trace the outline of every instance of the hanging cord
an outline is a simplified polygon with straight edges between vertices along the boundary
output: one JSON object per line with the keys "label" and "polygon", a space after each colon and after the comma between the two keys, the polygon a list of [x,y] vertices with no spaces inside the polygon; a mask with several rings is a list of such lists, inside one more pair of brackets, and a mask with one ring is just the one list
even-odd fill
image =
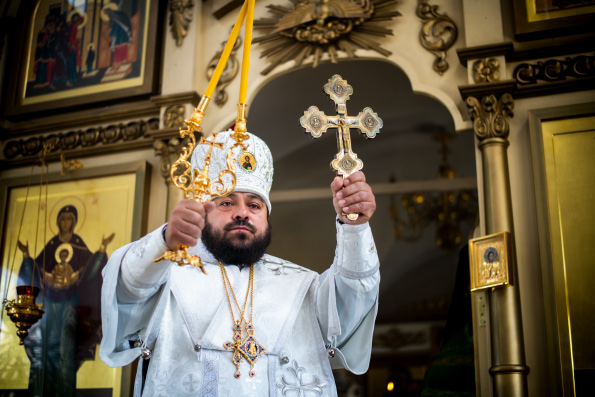
{"label": "hanging cord", "polygon": [[246,97],[249,66],[249,60],[253,27],[253,17],[255,0],[246,0],[243,5],[241,10],[220,58],[207,87],[197,107],[190,118],[186,123],[188,127],[194,130],[199,130],[202,120],[211,97],[218,83],[232,50],[244,21],[246,21],[246,27],[243,51],[243,55],[240,88],[240,94],[238,108],[238,117],[236,121],[236,126],[234,138],[239,144],[248,138],[244,133],[246,132]]}
{"label": "hanging cord", "polygon": [[[206,90],[203,96],[205,96],[210,98],[215,89],[218,82],[230,55],[246,16],[250,0],[245,1],[227,42]],[[246,39],[244,42],[244,49],[246,46]]]}
{"label": "hanging cord", "polygon": [[[8,270],[8,277],[7,282],[5,285],[5,289],[2,304],[2,313],[0,316],[0,318],[3,318],[4,308],[7,298],[12,275],[14,271],[14,267],[16,259],[16,254],[18,250],[18,243],[19,241],[27,205],[28,201],[28,197],[30,189],[34,167],[33,165],[29,176],[26,193],[24,206],[19,226],[18,232],[16,236],[16,241],[14,245],[14,250],[10,267]],[[9,253],[9,259],[10,257],[10,251]]]}
{"label": "hanging cord", "polygon": [[[40,271],[37,267],[36,259],[37,255],[37,250],[38,238],[40,215],[42,200],[41,202],[42,197],[43,185],[43,168],[45,163],[42,157],[41,162],[42,172],[40,173],[40,177],[39,198],[38,209],[36,221],[36,228],[34,250],[34,255],[30,258],[33,260],[32,275],[31,286],[34,287],[34,280],[35,270]],[[42,284],[44,279],[41,279]],[[44,256],[45,258],[45,251]]]}
{"label": "hanging cord", "polygon": [[247,130],[247,103],[246,103],[248,79],[249,73],[249,63],[253,26],[254,4],[256,0],[246,0],[248,3],[248,9],[246,19],[246,25],[242,64],[239,99],[238,106],[238,115],[235,123],[234,134],[231,136],[238,142],[248,139]]}
{"label": "hanging cord", "polygon": [[243,55],[240,85],[239,104],[246,104],[247,91],[247,87],[249,71],[249,66],[250,54],[252,38],[253,26],[254,6],[255,0],[247,0],[248,8],[246,18],[245,36],[244,40]]}
{"label": "hanging cord", "polygon": [[[50,165],[46,164],[46,170],[45,201],[44,206],[45,210],[44,233],[43,242],[47,241],[47,227],[49,224],[49,211],[47,203],[48,201],[49,176],[49,166]],[[41,281],[41,287],[42,299],[41,308],[44,309],[45,299],[45,292],[44,294],[45,286],[45,280],[46,258],[45,249],[44,251],[42,268]]]}

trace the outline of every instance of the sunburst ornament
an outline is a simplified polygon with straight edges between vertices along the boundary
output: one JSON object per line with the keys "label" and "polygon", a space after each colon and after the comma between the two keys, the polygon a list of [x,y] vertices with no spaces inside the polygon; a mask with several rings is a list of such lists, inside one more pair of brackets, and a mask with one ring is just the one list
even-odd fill
{"label": "sunburst ornament", "polygon": [[392,54],[371,38],[371,36],[383,37],[393,34],[391,29],[378,26],[380,22],[390,21],[401,14],[393,8],[398,4],[397,0],[290,0],[294,6],[290,8],[274,5],[266,6],[274,18],[265,18],[254,21],[254,28],[266,33],[252,41],[265,47],[261,56],[270,58],[271,64],[260,73],[266,75],[278,66],[295,59],[295,66],[300,66],[313,55],[313,67],[317,66],[326,53],[332,62],[336,63],[341,51],[346,54],[345,58],[356,58],[356,49],[373,50],[387,57]]}

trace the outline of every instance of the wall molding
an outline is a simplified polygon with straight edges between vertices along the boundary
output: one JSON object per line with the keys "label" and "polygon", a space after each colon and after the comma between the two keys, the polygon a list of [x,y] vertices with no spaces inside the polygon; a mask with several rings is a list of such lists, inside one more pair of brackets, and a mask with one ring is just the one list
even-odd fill
{"label": "wall molding", "polygon": [[38,160],[38,156],[46,142],[55,142],[54,149],[44,158],[49,162],[59,162],[61,153],[66,153],[68,158],[75,157],[80,158],[118,152],[148,148],[152,147],[153,141],[150,131],[159,129],[159,118],[154,118],[143,119],[75,130],[34,136],[26,138],[8,140],[4,142],[2,150],[2,159],[0,159],[0,167],[4,169],[14,168],[31,163]]}

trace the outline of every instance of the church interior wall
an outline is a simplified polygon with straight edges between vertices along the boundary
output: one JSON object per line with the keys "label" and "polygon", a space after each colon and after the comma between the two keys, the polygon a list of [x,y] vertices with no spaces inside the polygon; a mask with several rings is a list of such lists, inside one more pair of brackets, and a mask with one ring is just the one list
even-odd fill
{"label": "church interior wall", "polygon": [[464,0],[461,3],[463,9],[465,46],[469,47],[502,42],[504,37],[503,24],[503,18],[501,10],[501,1],[488,1],[490,2]]}
{"label": "church interior wall", "polygon": [[193,22],[189,25],[187,35],[181,46],[176,45],[170,35],[164,36],[164,56],[163,71],[161,75],[162,83],[161,95],[166,95],[193,90],[200,93],[206,87],[199,73],[205,69],[197,67],[206,56],[204,42],[207,41],[207,37],[219,37],[216,35],[212,36],[204,31],[204,22],[201,16],[204,9],[204,2],[196,2],[192,10],[192,18]]}

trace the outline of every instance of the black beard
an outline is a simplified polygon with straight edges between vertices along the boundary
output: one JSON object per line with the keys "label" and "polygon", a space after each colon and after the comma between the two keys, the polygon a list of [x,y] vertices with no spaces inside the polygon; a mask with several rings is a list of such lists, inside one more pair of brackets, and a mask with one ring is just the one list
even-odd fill
{"label": "black beard", "polygon": [[[223,233],[219,233],[215,232],[207,219],[201,237],[202,241],[215,258],[226,265],[234,264],[239,266],[240,268],[247,267],[261,259],[269,245],[271,240],[271,234],[272,228],[270,222],[268,222],[267,228],[262,236],[256,236],[251,243],[243,247],[237,247],[233,242],[231,238],[227,237],[224,233],[230,231],[233,227],[242,226],[248,228],[254,233],[256,231],[254,226],[245,221],[237,221],[227,224],[224,228]],[[249,237],[245,234],[238,234],[235,238],[239,240],[244,240]]]}

